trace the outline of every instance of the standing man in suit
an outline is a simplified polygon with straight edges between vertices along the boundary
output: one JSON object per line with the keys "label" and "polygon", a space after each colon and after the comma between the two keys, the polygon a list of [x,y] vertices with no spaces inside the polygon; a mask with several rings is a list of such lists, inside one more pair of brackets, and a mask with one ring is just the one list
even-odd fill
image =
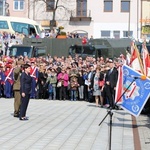
{"label": "standing man in suit", "polygon": [[114,108],[114,104],[115,94],[116,86],[118,78],[118,73],[117,68],[116,68],[114,63],[112,59],[110,59],[109,58],[108,63],[110,69],[107,71],[105,79],[105,86],[103,90],[104,94],[106,97],[108,101],[111,108]]}
{"label": "standing man in suit", "polygon": [[17,65],[14,69],[13,71],[14,79],[13,89],[14,93],[14,117],[19,117],[20,109],[21,102],[20,87],[20,78],[22,70],[21,65],[23,65],[24,61],[23,63],[23,60],[20,60],[16,62],[16,66]]}
{"label": "standing man in suit", "polygon": [[31,91],[31,85],[32,77],[30,75],[30,66],[29,64],[25,64],[23,68],[24,68],[24,73],[23,71],[20,78],[21,88],[20,86],[21,100],[20,115],[20,120],[28,120],[28,118],[26,116],[26,112],[28,105],[30,97]]}

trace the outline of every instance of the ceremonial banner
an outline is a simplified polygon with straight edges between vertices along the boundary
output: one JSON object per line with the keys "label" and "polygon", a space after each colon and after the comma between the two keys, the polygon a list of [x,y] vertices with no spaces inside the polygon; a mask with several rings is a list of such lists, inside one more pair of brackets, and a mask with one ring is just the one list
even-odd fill
{"label": "ceremonial banner", "polygon": [[[140,114],[142,110],[150,95],[150,79],[146,78],[147,77],[143,78],[142,76],[143,75],[138,72],[129,67],[130,66],[123,65],[122,68],[122,74],[118,77],[118,81],[120,82],[119,78],[122,78],[122,88],[120,83],[120,86],[116,88],[116,101],[118,96],[119,97],[123,93],[122,98],[119,102],[121,107],[125,110],[129,112],[131,114],[136,117]],[[130,87],[128,86],[131,85]],[[120,92],[122,93],[119,93]]]}
{"label": "ceremonial banner", "polygon": [[149,53],[145,44],[143,44],[142,50],[143,62],[144,74],[149,77],[150,77],[150,58]]}
{"label": "ceremonial banner", "polygon": [[123,90],[123,75],[122,66],[119,66],[118,71],[118,79],[116,87],[115,101],[115,103],[120,104],[121,104],[123,100],[122,96]]}
{"label": "ceremonial banner", "polygon": [[136,45],[133,44],[135,43],[132,43],[131,48],[131,52],[130,65],[133,69],[141,73],[143,73],[143,67],[139,52],[136,46]]}

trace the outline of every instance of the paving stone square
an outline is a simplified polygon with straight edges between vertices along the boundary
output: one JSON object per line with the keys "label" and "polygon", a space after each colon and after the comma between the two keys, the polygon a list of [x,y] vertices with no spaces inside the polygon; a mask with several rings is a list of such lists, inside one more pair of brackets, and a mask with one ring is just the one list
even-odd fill
{"label": "paving stone square", "polygon": [[[27,111],[27,115],[30,119],[26,121],[21,121],[17,118],[13,117],[13,99],[9,99],[1,98],[0,101],[0,150],[107,150],[109,149],[110,129],[109,122],[110,124],[109,114],[99,127],[99,124],[108,112],[106,108],[95,107],[95,103],[90,103],[83,101],[79,101],[73,102],[66,100],[67,101],[49,100],[43,100],[31,99]],[[123,110],[113,110],[112,125],[111,150],[135,150],[134,139],[132,124],[132,116],[128,113]],[[141,143],[142,150],[147,150],[146,148],[150,145],[143,142],[150,142],[150,136],[148,120],[149,118],[145,116],[140,116],[137,120],[137,125],[139,129],[139,135]]]}

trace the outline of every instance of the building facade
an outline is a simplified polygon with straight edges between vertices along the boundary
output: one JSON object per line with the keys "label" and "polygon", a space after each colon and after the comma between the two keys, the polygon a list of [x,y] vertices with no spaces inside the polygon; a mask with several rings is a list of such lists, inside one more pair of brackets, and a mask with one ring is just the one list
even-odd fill
{"label": "building facade", "polygon": [[142,29],[141,30],[141,34],[146,38],[150,40],[150,0],[142,0],[142,1],[141,5],[143,9],[142,8],[141,15],[141,20],[140,21]]}
{"label": "building facade", "polygon": [[88,37],[92,36],[95,38],[125,38],[129,36],[138,39],[142,37],[142,26],[144,26],[144,19],[150,19],[150,1],[148,0],[59,0],[57,5],[55,0],[10,0],[12,1],[7,0],[7,3],[9,3],[9,8],[10,16],[27,17],[35,20],[40,23],[46,30],[50,25],[55,27],[55,23],[58,26],[63,26],[65,32],[77,32],[81,34],[88,34]]}
{"label": "building facade", "polygon": [[29,17],[28,14],[28,7],[29,3],[28,2],[30,1],[26,0],[6,0],[6,1],[8,4],[8,8],[7,12],[10,12],[8,14],[9,16],[22,17],[28,18]]}

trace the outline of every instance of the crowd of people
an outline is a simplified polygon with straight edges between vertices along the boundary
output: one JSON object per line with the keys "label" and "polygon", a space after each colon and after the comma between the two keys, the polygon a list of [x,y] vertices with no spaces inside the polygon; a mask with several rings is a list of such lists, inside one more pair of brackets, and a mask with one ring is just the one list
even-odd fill
{"label": "crowd of people", "polygon": [[[7,98],[15,98],[15,105],[14,116],[18,116],[19,109],[20,105],[20,97],[24,97],[22,95],[19,97],[20,92],[21,88],[20,87],[23,82],[20,77],[24,71],[24,65],[30,65],[29,73],[31,78],[31,87],[30,98],[34,99],[55,100],[63,100],[78,101],[82,100],[90,102],[96,102],[96,107],[104,107],[104,105],[107,107],[113,107],[114,103],[115,89],[118,77],[118,73],[117,68],[120,63],[120,59],[113,60],[108,58],[106,60],[102,57],[96,59],[92,57],[88,57],[84,60],[80,57],[76,55],[74,59],[70,56],[66,57],[58,57],[56,56],[52,57],[49,55],[45,58],[41,57],[28,59],[28,57],[19,56],[18,58],[5,56],[0,56],[0,96]],[[24,85],[21,86],[24,87]]]}
{"label": "crowd of people", "polygon": [[[118,109],[114,102],[115,96],[116,86],[118,78],[118,67],[123,64],[125,60],[124,60],[122,56],[113,59],[100,57],[96,59],[88,56],[84,59],[77,55],[73,58],[69,55],[68,57],[56,57],[58,56],[51,57],[50,54],[46,57],[31,58],[20,56],[16,58],[7,56],[3,53],[0,58],[0,97],[10,98],[14,98],[14,117],[20,116],[20,120],[26,120],[26,110],[30,99],[57,100],[62,100],[79,101],[81,100],[89,102],[95,102],[96,107],[107,107]],[[0,37],[4,39],[10,38],[11,39],[19,39],[21,38],[19,34],[14,35],[0,34]],[[77,34],[75,34],[70,36],[70,38],[79,38]],[[24,99],[26,99],[26,103],[24,103]],[[50,36],[45,34],[45,36]]]}

